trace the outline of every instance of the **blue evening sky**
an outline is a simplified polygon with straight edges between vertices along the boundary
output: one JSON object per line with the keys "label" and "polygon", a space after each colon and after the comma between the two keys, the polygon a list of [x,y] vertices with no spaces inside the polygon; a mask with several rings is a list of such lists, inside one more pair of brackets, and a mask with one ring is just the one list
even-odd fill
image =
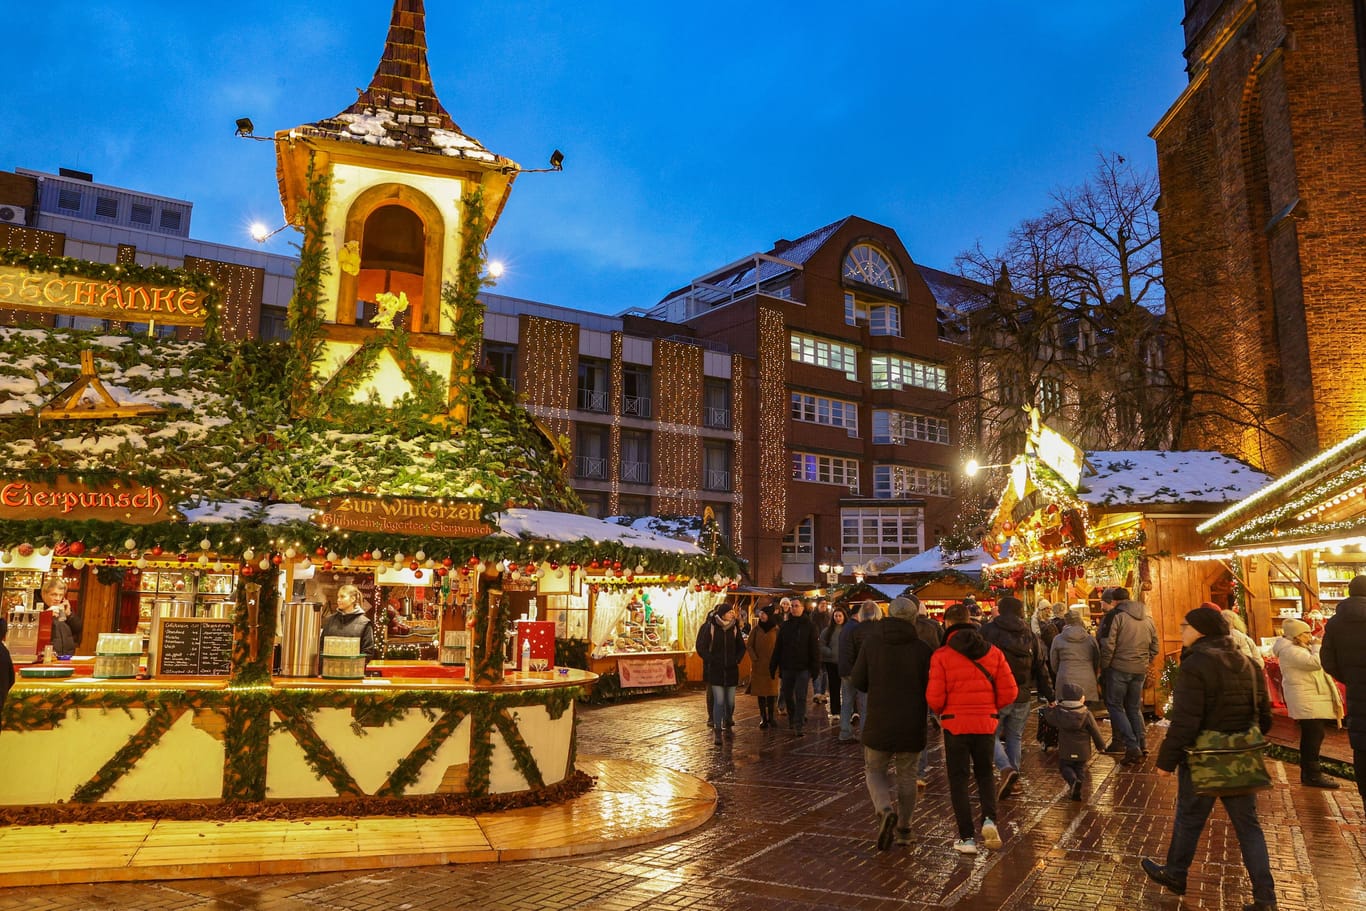
{"label": "blue evening sky", "polygon": [[[605,313],[651,304],[697,275],[852,213],[892,226],[918,262],[951,271],[955,254],[979,241],[995,250],[1013,225],[1045,208],[1050,191],[1088,176],[1100,151],[1117,152],[1149,169],[1156,165],[1148,132],[1184,86],[1180,0],[954,0],[869,0],[851,5],[814,1],[664,3],[626,0],[432,0],[427,3],[429,58],[438,95],[463,131],[526,167],[542,167],[554,147],[565,151],[564,173],[522,175],[490,242],[490,255],[508,263],[497,292]],[[90,170],[98,181],[194,202],[193,237],[247,246],[249,222],[282,223],[271,145],[233,138],[234,119],[249,115],[262,135],[338,113],[370,79],[387,33],[390,0],[198,0],[47,0],[14,4],[6,19],[13,88],[0,168]],[[269,246],[288,253],[294,231],[284,231]]]}

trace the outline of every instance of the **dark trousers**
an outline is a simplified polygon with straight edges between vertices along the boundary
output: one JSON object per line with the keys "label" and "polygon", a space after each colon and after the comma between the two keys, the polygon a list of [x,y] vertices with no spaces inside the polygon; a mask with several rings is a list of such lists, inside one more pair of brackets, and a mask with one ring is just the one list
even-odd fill
{"label": "dark trousers", "polygon": [[777,698],[776,696],[758,696],[758,703],[761,722],[767,722],[771,725],[775,720],[775,713]]}
{"label": "dark trousers", "polygon": [[[1254,901],[1270,905],[1276,902],[1274,885],[1265,837],[1257,818],[1256,794],[1217,797],[1222,802],[1239,842],[1243,861],[1252,882]],[[1193,861],[1203,829],[1216,801],[1216,797],[1200,796],[1195,792],[1187,766],[1183,762],[1178,768],[1178,787],[1177,808],[1172,837],[1167,854],[1166,867],[1177,879],[1184,880]]]}
{"label": "dark trousers", "polygon": [[826,662],[823,667],[827,682],[827,691],[829,698],[829,714],[833,716],[839,716],[841,708],[841,678],[839,672],[838,663]]}
{"label": "dark trousers", "polygon": [[960,838],[972,838],[975,832],[968,786],[969,777],[975,778],[983,819],[994,819],[996,814],[996,797],[993,760],[995,745],[995,734],[954,734],[946,729],[943,732],[946,769],[951,801]]}
{"label": "dark trousers", "polygon": [[1327,726],[1333,722],[1326,719],[1297,719],[1301,734],[1300,743],[1301,765],[1301,780],[1318,775],[1322,744],[1324,740]]}
{"label": "dark trousers", "polygon": [[1353,756],[1355,775],[1360,796],[1366,803],[1366,750],[1360,749],[1354,749]]}
{"label": "dark trousers", "polygon": [[800,729],[804,727],[807,707],[807,694],[811,675],[809,670],[792,671],[785,669],[782,673],[780,693],[783,703],[787,710],[790,727]]}
{"label": "dark trousers", "polygon": [[1086,766],[1086,762],[1082,760],[1059,760],[1059,769],[1061,776],[1067,785],[1072,786],[1077,782],[1083,780],[1084,771]]}

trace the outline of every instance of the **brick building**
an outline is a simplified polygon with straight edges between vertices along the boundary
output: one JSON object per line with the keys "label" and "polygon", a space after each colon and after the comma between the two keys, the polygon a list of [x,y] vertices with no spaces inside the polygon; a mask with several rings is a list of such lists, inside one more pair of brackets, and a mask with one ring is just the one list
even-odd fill
{"label": "brick building", "polygon": [[1154,129],[1162,191],[1160,209],[1168,306],[1196,335],[1216,340],[1221,356],[1209,384],[1265,418],[1269,432],[1258,432],[1231,406],[1199,424],[1182,444],[1234,454],[1275,472],[1366,427],[1366,361],[1359,355],[1366,338],[1361,302],[1366,296],[1366,123],[1363,113],[1366,79],[1366,7],[1358,0],[1186,0],[1184,24],[1189,85]]}
{"label": "brick building", "polygon": [[[98,262],[170,267],[212,275],[219,287],[225,309],[222,321],[224,338],[282,338],[285,333],[285,315],[292,290],[297,258],[193,239],[189,235],[193,203],[95,182],[91,174],[62,168],[57,175],[23,168],[0,173],[0,248]],[[0,308],[0,325],[50,325],[92,328],[104,321]],[[158,327],[168,333],[191,334],[197,329]]]}
{"label": "brick building", "polygon": [[851,216],[792,241],[780,240],[767,252],[753,254],[698,278],[668,296],[644,315],[734,352],[735,438],[733,457],[743,496],[734,505],[734,536],[757,584],[820,584],[821,566],[842,566],[845,582],[859,571],[876,572],[932,545],[954,524],[954,476],[960,461],[950,412],[951,367],[957,348],[942,337],[937,299],[893,229]]}

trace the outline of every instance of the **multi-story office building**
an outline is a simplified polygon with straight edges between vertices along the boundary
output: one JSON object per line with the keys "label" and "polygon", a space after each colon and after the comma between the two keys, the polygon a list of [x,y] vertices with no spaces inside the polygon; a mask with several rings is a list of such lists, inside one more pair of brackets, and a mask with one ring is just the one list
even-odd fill
{"label": "multi-story office building", "polygon": [[733,535],[759,584],[824,582],[821,574],[842,566],[842,577],[881,570],[934,544],[954,523],[954,477],[959,461],[952,415],[951,366],[958,348],[942,336],[936,296],[892,229],[852,216],[793,240],[780,240],[767,252],[753,254],[700,277],[643,314],[733,352],[736,398],[734,461],[744,494],[735,505]]}
{"label": "multi-story office building", "polygon": [[[261,251],[190,239],[193,203],[94,182],[92,174],[66,169],[55,175],[26,169],[0,173],[0,247],[98,262],[173,267],[212,275],[221,289],[224,308],[222,323],[224,338],[283,338],[297,259]],[[76,325],[93,329],[93,321],[79,317],[62,317],[0,308],[0,324]],[[191,334],[194,330],[163,327],[170,333]]]}

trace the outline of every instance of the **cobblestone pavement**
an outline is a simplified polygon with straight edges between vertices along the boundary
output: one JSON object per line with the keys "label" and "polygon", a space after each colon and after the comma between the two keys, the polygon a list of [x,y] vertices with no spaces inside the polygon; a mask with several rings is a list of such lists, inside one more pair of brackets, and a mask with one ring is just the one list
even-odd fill
{"label": "cobblestone pavement", "polygon": [[[874,818],[863,783],[860,747],[838,743],[822,707],[813,707],[807,736],[798,739],[785,729],[759,731],[754,699],[740,696],[735,740],[716,747],[704,725],[703,695],[694,692],[582,711],[580,751],[660,763],[710,780],[721,794],[718,812],[710,823],[684,836],[634,849],[564,860],[347,873],[0,890],[0,909],[193,909],[197,911],[367,911],[373,909],[500,911],[625,911],[651,909],[806,911],[825,908],[990,911],[1131,911],[1135,909],[1240,910],[1251,894],[1231,829],[1220,808],[1211,817],[1183,900],[1149,885],[1137,865],[1140,855],[1163,856],[1174,810],[1175,783],[1155,776],[1150,761],[1130,772],[1103,755],[1094,761],[1083,804],[1066,799],[1060,780],[1027,731],[1023,787],[1002,809],[1004,848],[965,859],[951,850],[954,831],[937,738],[932,746],[935,765],[913,816],[914,843],[878,853],[873,846]],[[1279,786],[1258,798],[1283,911],[1366,909],[1366,821],[1354,787],[1328,792],[1299,787],[1297,768],[1270,763]]]}

